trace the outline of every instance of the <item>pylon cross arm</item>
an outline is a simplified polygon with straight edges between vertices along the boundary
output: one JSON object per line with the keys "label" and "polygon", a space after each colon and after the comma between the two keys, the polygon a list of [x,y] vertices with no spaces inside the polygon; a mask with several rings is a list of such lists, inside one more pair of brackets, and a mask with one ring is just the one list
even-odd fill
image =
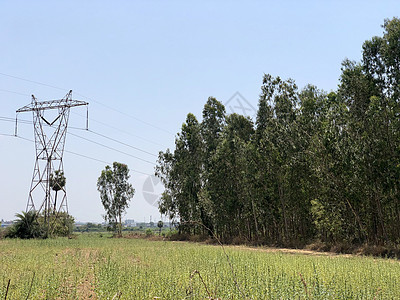
{"label": "pylon cross arm", "polygon": [[54,100],[31,103],[21,108],[16,111],[18,113],[22,112],[35,111],[39,111],[51,109],[62,108],[67,108],[85,105],[88,105],[88,102],[76,100],[66,100],[62,99],[64,100]]}

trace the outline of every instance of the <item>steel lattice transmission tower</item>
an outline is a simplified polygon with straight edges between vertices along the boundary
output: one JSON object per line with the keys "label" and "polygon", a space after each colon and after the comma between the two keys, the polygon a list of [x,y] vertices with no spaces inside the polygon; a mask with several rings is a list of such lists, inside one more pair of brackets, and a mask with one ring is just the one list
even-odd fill
{"label": "steel lattice transmission tower", "polygon": [[[63,160],[63,156],[66,137],[70,108],[78,106],[87,106],[88,102],[72,100],[72,89],[63,99],[38,102],[33,94],[31,103],[17,110],[17,114],[23,112],[33,112],[33,119],[35,142],[36,158],[33,175],[26,208],[26,211],[35,210],[37,213],[44,212],[45,221],[49,219],[50,214],[57,214],[60,212],[68,212],[66,192],[65,186],[59,186],[59,190],[54,192],[54,198],[52,192],[51,179],[54,174],[64,174]],[[88,117],[86,123],[86,130],[88,125]],[[17,117],[16,119],[16,132],[17,130]]]}

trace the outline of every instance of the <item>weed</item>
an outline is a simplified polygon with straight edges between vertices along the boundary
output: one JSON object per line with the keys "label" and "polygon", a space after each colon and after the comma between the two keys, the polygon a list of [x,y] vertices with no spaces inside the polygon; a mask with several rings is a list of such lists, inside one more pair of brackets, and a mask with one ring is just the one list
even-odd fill
{"label": "weed", "polygon": [[[326,299],[400,299],[400,265],[397,260],[378,258],[350,256],[326,256],[306,255],[294,252],[286,253],[275,251],[259,251],[242,247],[218,246],[181,242],[157,241],[134,238],[112,239],[91,235],[83,234],[74,239],[63,238],[43,240],[0,240],[0,299],[26,299],[28,294],[30,299],[156,299],[206,299]],[[235,282],[240,283],[239,289]]]}

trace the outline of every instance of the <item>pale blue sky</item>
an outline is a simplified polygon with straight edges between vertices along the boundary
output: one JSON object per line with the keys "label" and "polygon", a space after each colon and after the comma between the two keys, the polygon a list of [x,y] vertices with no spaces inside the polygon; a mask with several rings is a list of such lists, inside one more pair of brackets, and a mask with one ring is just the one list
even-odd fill
{"label": "pale blue sky", "polygon": [[[360,60],[362,43],[373,36],[382,34],[383,19],[400,15],[398,1],[100,1],[0,1],[0,117],[14,117],[17,109],[29,103],[31,93],[41,100],[62,98],[71,88],[74,92],[74,99],[90,101],[90,129],[156,155],[159,151],[174,146],[174,135],[178,131],[188,112],[194,113],[200,118],[203,105],[210,95],[225,103],[238,91],[252,106],[256,108],[263,73],[293,78],[301,88],[309,82],[326,91],[336,90],[341,62],[345,58]],[[27,141],[0,135],[0,219],[12,219],[15,213],[25,209],[34,163],[34,145]],[[66,153],[64,160],[70,213],[80,221],[101,221],[102,208],[96,188],[96,181],[105,164]],[[153,174],[153,165],[110,150],[68,135],[65,149],[108,162],[119,161],[128,164],[131,170],[131,181],[137,191],[126,217],[139,221],[159,218],[158,210],[143,199],[143,185],[147,177],[132,170]],[[156,161],[153,156],[101,138],[90,133],[70,129],[71,132],[129,153],[145,160]],[[71,125],[78,127],[85,127],[84,109],[76,108],[71,115]],[[14,123],[0,120],[0,134],[13,134]],[[20,124],[19,131],[21,136],[33,139],[33,126]],[[19,117],[30,121],[33,115],[24,113]]]}

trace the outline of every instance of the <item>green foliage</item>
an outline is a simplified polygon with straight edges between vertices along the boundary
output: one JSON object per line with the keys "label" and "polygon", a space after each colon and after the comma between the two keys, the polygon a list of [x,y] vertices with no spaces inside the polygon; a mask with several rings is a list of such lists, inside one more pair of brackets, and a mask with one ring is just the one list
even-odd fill
{"label": "green foliage", "polygon": [[[72,216],[65,212],[58,212],[60,213],[53,214],[49,216],[50,232],[50,236],[55,237],[63,237],[70,236],[72,233],[74,228],[74,224],[75,220]],[[38,220],[40,224],[44,223],[45,221],[43,215],[39,215],[39,219]]]}
{"label": "green foliage", "polygon": [[97,181],[97,188],[100,193],[100,197],[106,213],[104,218],[110,225],[120,236],[122,232],[122,216],[129,206],[129,202],[133,196],[135,192],[132,186],[128,181],[129,177],[129,170],[126,164],[114,162],[113,167],[107,166],[105,167]]}
{"label": "green foliage", "polygon": [[342,229],[344,224],[343,223],[344,220],[342,218],[340,209],[337,208],[329,209],[322,204],[318,199],[313,199],[315,200],[311,200],[311,213],[319,236],[317,237],[325,241],[332,242],[344,242]]}
{"label": "green foliage", "polygon": [[46,232],[45,228],[43,224],[39,223],[38,216],[36,212],[32,210],[28,212],[23,212],[20,214],[16,214],[17,220],[12,226],[8,228],[7,232],[6,237],[13,238],[29,239],[34,238],[41,238],[45,237]]}
{"label": "green foliage", "polygon": [[299,90],[293,79],[284,80],[265,73],[262,83],[256,122],[236,114],[226,115],[224,106],[214,98],[210,97],[204,106],[202,122],[198,123],[194,115],[189,114],[176,138],[174,151],[160,152],[156,173],[162,180],[166,188],[159,205],[160,212],[180,221],[180,233],[197,234],[214,232],[221,240],[228,242],[235,240],[290,246],[301,246],[315,239],[320,239],[325,242],[382,245],[394,245],[400,243],[400,19],[394,18],[383,23],[383,37],[374,37],[363,44],[363,59],[359,62],[344,60],[338,89],[328,94],[311,85]]}
{"label": "green foliage", "polygon": [[54,211],[58,210],[57,209],[57,199],[58,191],[63,190],[64,190],[65,185],[66,183],[66,179],[63,172],[59,170],[57,170],[52,174],[50,174],[49,183],[50,188],[55,191],[54,206]]}
{"label": "green foliage", "polygon": [[108,229],[101,224],[96,224],[88,222],[89,223],[80,226],[76,226],[74,229],[74,231],[79,232],[103,232],[107,230]]}
{"label": "green foliage", "polygon": [[187,114],[186,122],[182,125],[182,129],[176,138],[175,142],[176,148],[172,157],[168,149],[166,153],[160,153],[159,158],[159,165],[155,171],[161,178],[166,188],[161,200],[160,211],[163,214],[169,214],[170,217],[174,218],[178,212],[181,224],[180,229],[188,232],[191,228],[185,225],[186,222],[195,221],[204,221],[205,213],[199,198],[199,193],[201,189],[201,182],[202,142],[200,132],[200,126],[196,118],[193,114]]}
{"label": "green foliage", "polygon": [[36,238],[59,237],[63,237],[68,236],[72,233],[73,229],[74,222],[74,218],[66,213],[62,212],[57,214],[53,214],[46,220],[43,214],[39,214],[33,210],[28,212],[23,212],[20,214],[16,214],[17,219],[18,218],[14,224],[6,230],[6,237],[13,238],[29,239]]}
{"label": "green foliage", "polygon": [[111,299],[121,291],[121,299],[153,299],[157,297],[164,299],[205,299],[209,296],[200,278],[190,276],[195,270],[199,272],[213,299],[376,299],[400,299],[400,265],[396,260],[362,257],[305,255],[294,251],[290,254],[272,249],[235,247],[225,247],[225,251],[232,263],[233,272],[221,247],[190,243],[161,241],[156,242],[145,239],[117,239],[102,238],[96,235],[79,235],[76,239],[18,240],[5,239],[0,241],[0,280],[3,284],[0,290],[0,299],[4,299],[8,280],[11,280],[7,299],[26,299],[30,290],[29,299]]}
{"label": "green foliage", "polygon": [[160,219],[157,224],[158,229],[159,228],[162,228],[164,225],[162,221]]}
{"label": "green foliage", "polygon": [[159,235],[161,235],[161,232],[164,224],[163,223],[160,219],[157,224],[157,226],[159,229]]}
{"label": "green foliage", "polygon": [[64,188],[64,187],[66,183],[66,179],[64,175],[64,173],[59,170],[57,170],[52,174],[50,174],[50,182],[49,184],[52,189],[57,192],[58,191]]}

